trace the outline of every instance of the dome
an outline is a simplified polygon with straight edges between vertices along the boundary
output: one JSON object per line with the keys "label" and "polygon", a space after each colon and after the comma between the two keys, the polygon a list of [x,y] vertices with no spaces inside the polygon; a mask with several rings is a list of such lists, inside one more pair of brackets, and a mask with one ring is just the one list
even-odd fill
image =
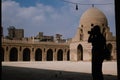
{"label": "dome", "polygon": [[98,25],[104,26],[102,25],[107,26],[108,24],[107,19],[103,12],[98,9],[94,7],[93,7],[89,9],[84,12],[80,19],[80,24],[81,24],[83,25],[87,23],[91,25],[91,24]]}
{"label": "dome", "polygon": [[101,34],[104,30],[105,32],[105,28],[108,28],[108,24],[107,19],[104,13],[98,9],[94,7],[93,7],[91,8],[90,8],[83,13],[80,19],[79,30],[82,35],[83,33],[83,39],[86,40],[87,40],[89,36],[88,31],[92,30],[90,29],[93,28],[93,26],[98,25],[100,26],[100,28]]}

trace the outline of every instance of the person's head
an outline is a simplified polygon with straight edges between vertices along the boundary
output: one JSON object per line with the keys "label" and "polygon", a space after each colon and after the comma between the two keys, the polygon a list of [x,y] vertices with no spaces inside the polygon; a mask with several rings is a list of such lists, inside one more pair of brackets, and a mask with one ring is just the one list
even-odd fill
{"label": "person's head", "polygon": [[95,34],[100,34],[101,32],[100,31],[100,27],[98,25],[94,26],[91,30],[91,33],[89,34],[97,35]]}
{"label": "person's head", "polygon": [[95,26],[94,27],[95,32],[100,33],[100,27],[97,25]]}

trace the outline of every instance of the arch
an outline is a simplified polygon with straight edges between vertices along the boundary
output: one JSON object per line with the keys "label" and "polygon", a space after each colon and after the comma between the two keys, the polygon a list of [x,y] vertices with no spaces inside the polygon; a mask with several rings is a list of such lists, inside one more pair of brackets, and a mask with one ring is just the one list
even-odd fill
{"label": "arch", "polygon": [[17,48],[13,47],[12,49],[11,47],[9,58],[10,61],[17,61],[18,59],[18,52]]}
{"label": "arch", "polygon": [[4,61],[4,48],[1,48],[1,61]]}
{"label": "arch", "polygon": [[83,60],[83,48],[81,44],[79,44],[77,48],[77,55],[78,61],[81,60]]}
{"label": "arch", "polygon": [[70,59],[70,50],[68,50],[67,55],[67,61],[71,60]]}
{"label": "arch", "polygon": [[57,59],[58,61],[62,61],[63,59],[63,50],[61,49],[59,49],[57,53]]}
{"label": "arch", "polygon": [[25,48],[23,51],[23,61],[30,61],[30,49],[29,48]]}
{"label": "arch", "polygon": [[109,56],[111,61],[112,56],[111,58],[112,49],[113,47],[111,43],[108,43],[107,46],[108,50],[109,48],[110,53]]}
{"label": "arch", "polygon": [[83,29],[80,29],[80,41],[82,41],[84,36],[83,31]]}
{"label": "arch", "polygon": [[47,52],[47,61],[53,61],[53,50],[52,49],[48,49]]}
{"label": "arch", "polygon": [[42,61],[42,50],[38,48],[35,53],[35,61]]}
{"label": "arch", "polygon": [[103,28],[102,34],[103,34],[106,39],[106,28]]}

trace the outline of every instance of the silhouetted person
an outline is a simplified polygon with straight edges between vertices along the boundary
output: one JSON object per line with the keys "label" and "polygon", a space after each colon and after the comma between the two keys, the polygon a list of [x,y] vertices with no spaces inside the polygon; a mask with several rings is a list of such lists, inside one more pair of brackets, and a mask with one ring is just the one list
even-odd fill
{"label": "silhouetted person", "polygon": [[90,35],[88,39],[88,42],[92,43],[92,74],[93,80],[104,80],[102,72],[102,64],[104,60],[104,48],[106,44],[106,40],[104,36],[102,35],[100,31],[100,27],[97,25],[95,26],[90,30],[92,31],[88,31],[88,35],[89,33]]}

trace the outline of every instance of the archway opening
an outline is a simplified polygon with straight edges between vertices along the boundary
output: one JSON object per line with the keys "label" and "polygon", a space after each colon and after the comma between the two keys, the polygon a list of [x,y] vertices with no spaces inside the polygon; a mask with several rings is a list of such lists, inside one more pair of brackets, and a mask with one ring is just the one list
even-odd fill
{"label": "archway opening", "polygon": [[63,50],[59,49],[61,50],[58,50],[57,55],[57,61],[63,61]]}
{"label": "archway opening", "polygon": [[1,48],[1,61],[4,61],[4,50],[5,49]]}
{"label": "archway opening", "polygon": [[42,50],[41,49],[37,49],[35,53],[35,61],[42,61]]}
{"label": "archway opening", "polygon": [[47,52],[47,61],[53,61],[53,53],[52,49],[49,49]]}
{"label": "archway opening", "polygon": [[77,57],[78,61],[81,60],[83,60],[83,48],[81,44],[79,44],[77,48]]}
{"label": "archway opening", "polygon": [[30,49],[26,48],[23,50],[23,61],[30,61]]}
{"label": "archway opening", "polygon": [[11,47],[10,54],[10,61],[17,61],[18,59],[18,52],[17,48],[13,47],[12,49]]}
{"label": "archway opening", "polygon": [[113,59],[112,58],[112,54],[111,56],[113,46],[111,45],[113,44],[109,43],[107,45],[108,50],[109,48],[110,54],[108,55],[109,57],[108,61],[109,60]]}
{"label": "archway opening", "polygon": [[68,51],[67,54],[67,61],[71,60],[70,59],[70,51]]}

